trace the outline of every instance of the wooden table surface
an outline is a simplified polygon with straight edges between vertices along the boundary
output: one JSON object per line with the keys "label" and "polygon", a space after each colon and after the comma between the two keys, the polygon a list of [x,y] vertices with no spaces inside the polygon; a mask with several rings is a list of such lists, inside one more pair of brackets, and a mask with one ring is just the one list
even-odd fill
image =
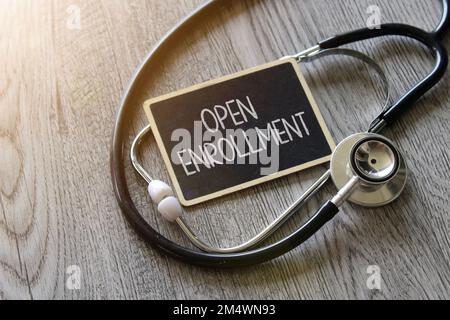
{"label": "wooden table surface", "polygon": [[[404,117],[383,133],[400,145],[408,161],[410,178],[403,196],[393,204],[380,209],[364,209],[347,203],[338,217],[304,245],[273,262],[250,268],[224,271],[199,269],[160,255],[139,239],[122,216],[113,194],[109,170],[109,146],[115,115],[121,95],[135,68],[151,47],[180,19],[200,4],[202,0],[102,0],[0,0],[0,299],[166,298],[273,299],[322,298],[331,299],[450,298],[449,242],[449,75]],[[370,4],[380,8],[382,22],[403,22],[430,30],[436,25],[441,13],[440,1],[402,0],[398,1],[378,0],[255,0],[251,1],[226,1],[220,12],[212,13],[192,28],[158,64],[142,92],[142,100],[270,61],[313,45],[316,40],[366,25]],[[323,166],[188,209],[186,218],[204,239],[221,246],[237,244],[252,236],[292,202],[324,170]],[[304,66],[308,81],[335,140],[339,141],[348,135],[366,129],[369,121],[379,110],[382,94],[375,76],[363,65],[349,58],[327,58]],[[367,41],[350,46],[368,53],[383,65],[389,78],[394,99],[402,94],[429,71],[433,62],[427,51],[413,41],[394,37]],[[151,205],[143,183],[130,171],[129,179],[134,199],[148,221],[170,239],[189,246],[177,228],[162,220]],[[168,175],[154,141],[150,139],[144,149],[145,166],[156,176],[168,181]],[[303,222],[336,189],[330,186],[279,233],[278,238]],[[141,104],[136,104],[129,132],[130,137],[147,123]],[[371,266],[379,266],[382,290],[372,290],[367,285]],[[80,288],[66,285],[80,274]],[[76,18],[79,9],[80,26]]]}

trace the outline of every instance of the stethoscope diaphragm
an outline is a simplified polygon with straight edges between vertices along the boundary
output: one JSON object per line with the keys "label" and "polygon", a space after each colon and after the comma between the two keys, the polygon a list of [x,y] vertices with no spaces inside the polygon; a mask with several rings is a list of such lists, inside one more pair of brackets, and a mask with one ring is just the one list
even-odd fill
{"label": "stethoscope diaphragm", "polygon": [[378,207],[391,203],[400,196],[406,184],[407,176],[407,168],[403,156],[394,144],[384,137],[377,134],[369,133],[358,133],[347,138],[338,145],[333,155],[331,163],[331,172],[333,181],[338,189],[344,188],[355,176],[359,180],[348,199],[349,202],[368,207]]}

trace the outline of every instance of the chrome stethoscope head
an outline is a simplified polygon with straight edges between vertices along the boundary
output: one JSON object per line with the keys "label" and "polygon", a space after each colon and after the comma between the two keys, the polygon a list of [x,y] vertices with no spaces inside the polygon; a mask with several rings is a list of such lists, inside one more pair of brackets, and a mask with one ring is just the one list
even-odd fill
{"label": "chrome stethoscope head", "polygon": [[399,197],[405,187],[407,178],[407,168],[403,156],[391,141],[382,136],[372,133],[359,133],[349,137],[340,143],[334,152],[331,163],[331,173],[333,181],[338,189],[347,192],[342,192],[342,198],[339,202],[346,200],[356,204],[368,207],[379,207],[390,203]]}

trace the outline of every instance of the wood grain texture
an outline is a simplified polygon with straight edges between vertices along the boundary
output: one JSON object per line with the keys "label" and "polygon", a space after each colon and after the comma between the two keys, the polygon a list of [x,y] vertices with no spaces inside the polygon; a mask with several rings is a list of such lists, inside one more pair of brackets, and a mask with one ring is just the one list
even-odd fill
{"label": "wood grain texture", "polygon": [[[367,210],[347,204],[338,218],[304,245],[276,261],[248,269],[223,271],[198,269],[162,256],[139,239],[124,220],[114,198],[109,173],[109,143],[116,111],[122,91],[138,63],[167,30],[199,4],[202,0],[101,0],[0,0],[0,299],[83,299],[90,298],[131,299],[185,298],[328,299],[450,298],[449,240],[449,75],[401,120],[384,133],[398,143],[408,159],[411,175],[405,193],[396,203],[380,209]],[[318,39],[366,25],[368,5],[377,4],[381,9],[383,22],[405,22],[430,30],[437,24],[441,10],[439,1],[389,0],[269,0],[235,1],[229,0],[220,12],[210,15],[173,47],[149,77],[139,101],[273,60],[309,47]],[[292,202],[323,171],[323,167],[294,175],[189,209],[186,218],[204,239],[221,246],[236,244],[252,236]],[[330,57],[304,66],[311,88],[336,141],[354,132],[364,130],[377,111],[382,93],[366,67],[350,59]],[[432,61],[427,52],[410,40],[383,38],[351,46],[367,52],[383,64],[391,82],[395,99],[431,69]],[[130,171],[131,190],[137,204],[149,222],[171,239],[189,246],[176,228],[161,220],[150,203],[142,182]],[[143,153],[145,164],[157,177],[169,179],[154,141],[150,140]],[[279,237],[299,225],[320,203],[334,192],[333,186],[328,188],[280,232]],[[380,265],[382,278],[382,291],[367,290],[368,265]],[[66,287],[66,268],[77,264],[81,269],[81,289],[73,291]],[[129,131],[130,138],[146,123],[142,107],[137,103]],[[73,5],[80,7],[81,29],[67,28],[68,8]]]}

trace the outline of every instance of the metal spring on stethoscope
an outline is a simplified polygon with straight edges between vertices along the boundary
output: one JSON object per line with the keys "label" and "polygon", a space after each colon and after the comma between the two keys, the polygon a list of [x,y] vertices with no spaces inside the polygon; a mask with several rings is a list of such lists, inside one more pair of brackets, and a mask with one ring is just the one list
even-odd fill
{"label": "metal spring on stethoscope", "polygon": [[[296,201],[263,230],[255,236],[246,242],[240,245],[228,248],[215,248],[201,240],[187,224],[182,217],[177,218],[175,221],[190,241],[197,247],[205,252],[225,254],[242,252],[257,246],[281,228],[286,221],[292,217],[295,212],[300,208],[326,184],[331,176],[331,170],[328,170],[318,179]],[[388,81],[385,74],[380,66],[370,57],[358,51],[341,48],[321,50],[319,46],[315,46],[296,55],[285,58],[295,58],[298,63],[303,62],[307,62],[317,58],[329,55],[344,55],[353,57],[363,61],[375,70],[383,83],[383,87],[385,103],[383,107],[383,110],[390,106],[390,97]],[[138,161],[138,149],[143,139],[151,130],[150,124],[137,135],[132,144],[130,153],[132,165],[138,174],[149,184],[154,180]],[[375,133],[382,129],[384,123],[382,123],[370,132]]]}

